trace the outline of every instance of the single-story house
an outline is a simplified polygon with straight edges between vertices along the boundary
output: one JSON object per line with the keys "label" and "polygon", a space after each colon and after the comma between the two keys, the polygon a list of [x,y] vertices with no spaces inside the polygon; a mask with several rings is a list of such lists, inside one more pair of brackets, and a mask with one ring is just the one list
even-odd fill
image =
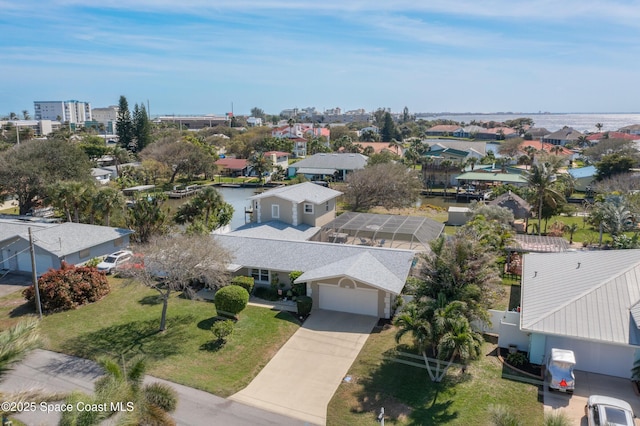
{"label": "single-story house", "polygon": [[289,158],[290,154],[286,152],[278,151],[269,151],[264,153],[265,157],[271,160],[273,169],[271,170],[276,171],[278,167],[281,167],[285,172],[288,168]]}
{"label": "single-story house", "polygon": [[407,250],[305,241],[295,241],[242,237],[230,235],[213,235],[220,245],[231,253],[230,271],[237,275],[253,276],[257,285],[270,285],[276,275],[280,283],[289,283],[288,273],[301,270],[303,274],[295,281],[299,283],[306,283],[307,293],[313,300],[313,308],[338,311],[385,318],[389,318],[393,315],[392,308],[396,297],[401,293],[414,261],[415,252]]}
{"label": "single-story house", "polygon": [[248,198],[252,203],[252,209],[251,222],[263,223],[277,220],[295,226],[302,224],[313,226],[320,226],[336,218],[336,200],[343,193],[311,182],[304,182],[299,184],[274,188]]}
{"label": "single-story house", "polygon": [[568,169],[567,172],[575,179],[575,183],[574,190],[582,192],[586,192],[589,186],[591,186],[596,181],[597,170],[596,166],[592,165],[584,167]]}
{"label": "single-story house", "polygon": [[528,336],[528,350],[530,362],[543,365],[552,348],[568,349],[574,351],[577,363],[575,368],[579,370],[627,378],[631,376],[630,371],[636,360],[640,359],[640,250],[611,250],[607,251],[585,251],[558,253],[528,254],[524,256],[523,266],[520,321],[520,331]]}
{"label": "single-story house", "polygon": [[20,273],[30,274],[32,271],[29,240],[29,229],[31,229],[34,244],[37,275],[42,274],[51,268],[60,268],[62,261],[75,265],[84,263],[94,258],[103,256],[128,247],[130,236],[133,231],[126,229],[68,222],[64,223],[54,223],[35,221],[22,221],[10,219],[0,219],[0,269]]}
{"label": "single-story house", "polygon": [[368,157],[362,154],[348,153],[318,153],[290,165],[288,173],[289,177],[293,177],[299,174],[303,175],[309,179],[313,179],[321,180],[325,177],[331,177],[340,180],[344,180],[347,174],[356,170],[363,169],[368,161]]}
{"label": "single-story house", "polygon": [[566,126],[561,129],[557,131],[547,135],[542,138],[542,141],[548,143],[555,145],[559,145],[563,146],[569,143],[575,143],[581,136],[585,136],[582,133],[570,127]]}
{"label": "single-story house", "polygon": [[242,159],[232,158],[224,157],[226,158],[221,158],[215,161],[216,166],[218,167],[222,175],[235,177],[238,176],[244,176],[248,174],[248,169],[249,165],[247,159]]}
{"label": "single-story house", "polygon": [[104,168],[92,168],[91,170],[91,174],[94,179],[99,183],[104,185],[105,184],[109,183],[111,179],[111,171],[103,169]]}
{"label": "single-story house", "polygon": [[462,127],[458,125],[436,125],[424,131],[427,136],[449,136],[453,135],[462,131]]}

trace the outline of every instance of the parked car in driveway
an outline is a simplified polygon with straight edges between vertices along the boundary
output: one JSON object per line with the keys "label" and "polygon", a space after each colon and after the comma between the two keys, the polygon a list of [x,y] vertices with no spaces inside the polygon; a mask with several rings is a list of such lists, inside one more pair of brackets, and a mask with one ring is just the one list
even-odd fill
{"label": "parked car in driveway", "polygon": [[549,377],[549,390],[558,390],[564,392],[573,392],[575,388],[575,379],[573,371],[576,361],[573,351],[564,349],[552,348],[547,364],[547,370]]}
{"label": "parked car in driveway", "polygon": [[585,409],[587,420],[589,426],[599,426],[603,425],[614,426],[633,426],[635,417],[631,406],[626,401],[610,397],[598,395],[591,395],[588,399]]}
{"label": "parked car in driveway", "polygon": [[113,253],[109,255],[101,262],[97,266],[98,271],[104,272],[108,274],[112,273],[116,267],[120,266],[131,260],[133,256],[132,252],[128,250],[122,250]]}

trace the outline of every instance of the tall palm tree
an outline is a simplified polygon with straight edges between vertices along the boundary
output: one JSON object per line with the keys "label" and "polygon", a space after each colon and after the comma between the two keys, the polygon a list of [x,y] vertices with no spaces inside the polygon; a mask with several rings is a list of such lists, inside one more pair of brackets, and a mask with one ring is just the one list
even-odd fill
{"label": "tall palm tree", "polygon": [[14,326],[0,332],[0,378],[4,376],[11,368],[13,364],[23,359],[26,354],[31,350],[37,347],[39,340],[38,324],[36,320],[26,320],[18,323]]}
{"label": "tall palm tree", "polygon": [[95,199],[95,207],[102,212],[105,226],[110,226],[110,218],[114,210],[124,208],[125,202],[123,195],[119,190],[111,187],[106,187],[100,189],[97,193]]}
{"label": "tall palm tree", "polygon": [[543,205],[547,205],[554,208],[564,199],[564,195],[557,190],[554,186],[556,179],[556,170],[548,167],[547,163],[543,163],[533,165],[526,175],[526,179],[529,187],[533,192],[534,205],[537,207],[538,225],[538,235],[541,235],[541,224]]}
{"label": "tall palm tree", "polygon": [[407,334],[411,335],[415,349],[422,354],[430,379],[435,382],[436,376],[430,367],[427,355],[427,350],[434,345],[433,341],[434,335],[431,323],[422,317],[422,312],[415,303],[409,303],[394,319],[394,324],[398,329],[395,335],[395,339],[397,343]]}
{"label": "tall palm tree", "polygon": [[555,155],[558,155],[563,152],[563,150],[562,146],[558,145],[554,145],[550,150],[551,153]]}
{"label": "tall palm tree", "polygon": [[532,166],[534,163],[535,154],[537,153],[537,149],[535,147],[531,146],[526,146],[524,149],[524,150],[529,158],[529,166]]}
{"label": "tall palm tree", "polygon": [[566,226],[565,229],[566,232],[569,232],[570,236],[570,242],[569,240],[570,245],[573,244],[573,240],[574,234],[578,229],[579,228],[578,224],[574,223],[571,224]]}
{"label": "tall palm tree", "polygon": [[599,122],[595,124],[596,129],[597,127],[598,132],[602,131],[600,130],[605,126],[601,123]]}
{"label": "tall palm tree", "polygon": [[249,164],[253,170],[258,176],[260,186],[263,182],[263,176],[265,173],[270,172],[272,168],[272,164],[271,159],[266,157],[262,152],[256,152],[250,159]]}

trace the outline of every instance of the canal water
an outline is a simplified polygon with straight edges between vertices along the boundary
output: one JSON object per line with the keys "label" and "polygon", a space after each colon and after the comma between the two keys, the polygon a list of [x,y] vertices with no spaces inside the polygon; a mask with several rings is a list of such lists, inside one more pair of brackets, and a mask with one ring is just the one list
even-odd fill
{"label": "canal water", "polygon": [[[233,206],[234,212],[230,226],[232,231],[244,225],[249,219],[248,215],[245,216],[245,209],[251,208],[251,204],[248,198],[256,194],[259,188],[246,188],[216,187],[223,197],[225,201]],[[422,205],[429,205],[445,209],[446,210],[450,207],[469,207],[468,203],[455,202],[455,198],[446,198],[439,196],[422,196],[416,204],[416,208]],[[165,201],[165,205],[170,209],[171,214],[175,213],[178,207],[192,198],[190,196],[182,199],[169,199]]]}

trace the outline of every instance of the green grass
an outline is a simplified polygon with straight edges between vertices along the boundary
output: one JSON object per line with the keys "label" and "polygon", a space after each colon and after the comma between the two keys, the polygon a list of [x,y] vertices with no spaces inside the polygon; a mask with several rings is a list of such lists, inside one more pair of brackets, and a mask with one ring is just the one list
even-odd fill
{"label": "green grass", "polygon": [[[248,306],[240,315],[233,334],[223,346],[214,343],[214,337],[210,330],[217,314],[213,303],[183,299],[177,294],[169,301],[167,330],[163,333],[158,332],[162,304],[157,301],[156,292],[137,284],[126,285],[123,281],[109,278],[112,284],[112,292],[101,301],[75,310],[48,315],[42,320],[41,333],[45,339],[44,348],[92,359],[105,355],[111,357],[128,359],[139,354],[144,355],[149,363],[149,374],[226,397],[245,387],[297,329],[300,324],[290,314],[257,307]],[[5,321],[7,313],[5,308],[0,313]]]}
{"label": "green grass", "polygon": [[391,328],[371,335],[348,373],[353,378],[351,383],[341,383],[329,404],[327,420],[327,425],[378,425],[376,417],[381,407],[385,408],[385,423],[396,425],[482,425],[491,424],[487,407],[491,404],[503,404],[511,407],[525,425],[539,425],[543,423],[543,406],[538,400],[538,387],[502,378],[502,365],[495,355],[495,343],[486,342],[479,359],[470,364],[465,374],[456,369],[451,371],[446,380],[439,384],[431,382],[426,370],[385,360],[383,354],[393,355],[395,344],[394,338],[395,328]]}
{"label": "green grass", "polygon": [[0,210],[0,214],[17,215],[19,214],[19,207],[17,206],[13,207],[12,207]]}

